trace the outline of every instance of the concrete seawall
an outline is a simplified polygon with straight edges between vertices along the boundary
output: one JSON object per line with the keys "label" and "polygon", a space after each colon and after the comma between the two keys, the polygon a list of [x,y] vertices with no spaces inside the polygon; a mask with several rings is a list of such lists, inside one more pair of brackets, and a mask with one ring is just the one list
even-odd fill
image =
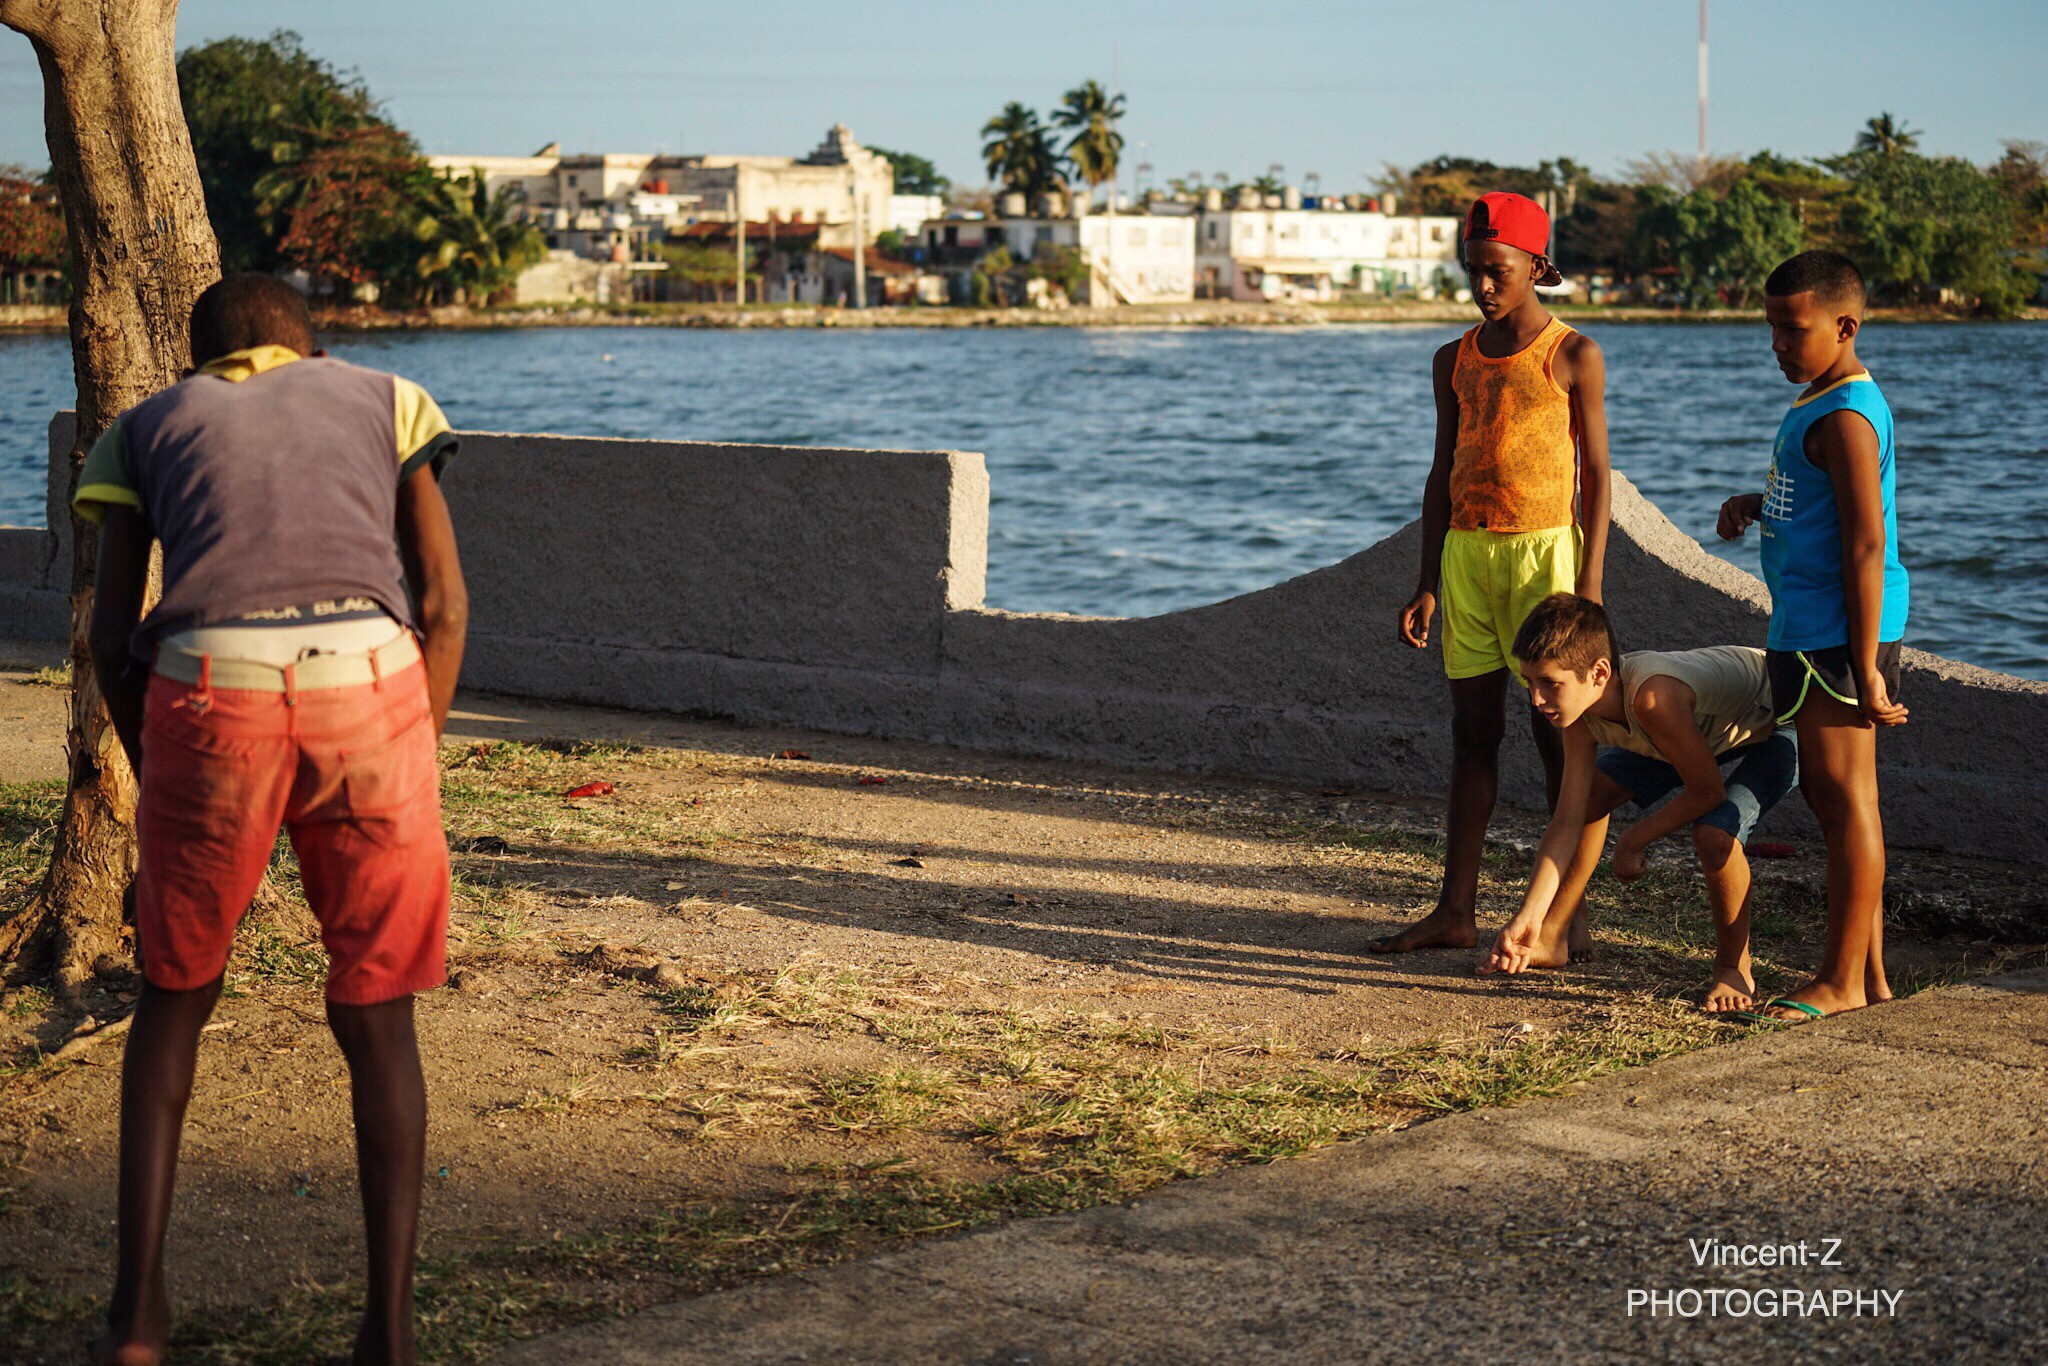
{"label": "concrete seawall", "polygon": [[[1418,530],[1414,525],[1340,563],[1225,602],[1146,619],[1015,614],[983,608],[989,478],[978,453],[838,450],[468,433],[447,480],[474,603],[465,685],[512,694],[938,741],[1013,752],[1091,758],[1438,796],[1448,767],[1448,725],[1439,655],[1397,645],[1392,622],[1414,583]],[[2048,686],[1908,650],[1903,694],[1915,718],[1881,742],[1887,838],[1900,845],[2044,862],[2038,833],[2048,825]],[[1767,606],[1761,582],[1705,552],[1617,475],[1606,588],[1625,649],[1762,641]],[[0,630],[62,636],[69,535],[0,531]],[[1512,715],[1502,795],[1526,807],[1540,804],[1540,768]],[[52,423],[52,489],[61,488],[70,419]],[[1803,806],[1789,802],[1775,826],[1812,832]]]}

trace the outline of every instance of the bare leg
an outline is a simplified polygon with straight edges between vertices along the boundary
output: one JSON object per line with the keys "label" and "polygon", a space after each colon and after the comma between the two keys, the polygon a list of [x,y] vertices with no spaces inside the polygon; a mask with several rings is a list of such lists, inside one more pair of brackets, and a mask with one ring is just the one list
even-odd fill
{"label": "bare leg", "polygon": [[1503,668],[1475,678],[1451,680],[1453,761],[1447,804],[1445,867],[1438,904],[1430,914],[1401,932],[1370,941],[1370,952],[1399,953],[1427,947],[1473,947],[1477,941],[1475,918],[1477,885],[1486,831],[1498,792],[1498,753],[1505,729],[1504,707],[1509,674]]}
{"label": "bare leg", "polygon": [[[1856,709],[1815,690],[1796,716],[1801,756],[1800,787],[1823,830],[1827,848],[1827,934],[1818,976],[1787,996],[1832,1014],[1865,1006],[1873,950],[1881,951],[1882,890],[1886,864],[1875,771],[1875,727]],[[1805,1018],[1798,1013],[1781,1007],[1775,1014],[1786,1019]]]}
{"label": "bare leg", "polygon": [[[1560,733],[1532,704],[1529,709],[1532,735],[1545,771],[1546,809],[1555,812],[1562,779],[1563,757]],[[1567,928],[1566,940],[1570,963],[1590,962],[1594,956],[1589,925],[1585,913],[1582,882],[1580,896]],[[1602,813],[1601,835],[1605,834],[1605,812]],[[1586,872],[1589,879],[1593,869],[1589,867]]]}
{"label": "bare leg", "polygon": [[1704,1010],[1714,1013],[1751,1008],[1755,992],[1749,948],[1751,876],[1744,849],[1732,836],[1713,826],[1695,825],[1692,831],[1694,847],[1705,877],[1716,938],[1716,953],[1711,982],[1703,1000]]}
{"label": "bare leg", "polygon": [[1541,946],[1529,966],[1554,967],[1589,961],[1594,957],[1584,895],[1605,848],[1611,813],[1631,800],[1630,792],[1596,769],[1588,797],[1584,831],[1546,918]]}
{"label": "bare leg", "polygon": [[1528,709],[1532,736],[1545,772],[1546,810],[1553,813],[1556,808],[1562,779],[1564,758],[1560,731],[1531,704]]}
{"label": "bare leg", "polygon": [[1545,919],[1536,948],[1531,954],[1526,966],[1530,968],[1560,968],[1581,960],[1581,951],[1573,947],[1574,938],[1586,934],[1585,889],[1604,851],[1609,819],[1603,814],[1586,824],[1580,842],[1564,875],[1550,913]]}
{"label": "bare leg", "polygon": [[1870,948],[1865,971],[1865,993],[1868,1004],[1877,1004],[1891,1001],[1893,997],[1883,961],[1883,911],[1880,897],[1880,904],[1872,919]]}
{"label": "bare leg", "polygon": [[164,1239],[172,1202],[183,1121],[192,1089],[200,1034],[219,996],[222,983],[218,978],[203,987],[167,992],[144,981],[124,1052],[121,1095],[117,1274],[109,1310],[109,1332],[90,1349],[94,1361],[122,1366],[153,1366],[162,1359],[169,1333],[169,1307],[163,1268]]}
{"label": "bare leg", "polygon": [[360,1363],[410,1363],[415,1361],[413,1275],[425,1145],[426,1096],[413,1021],[413,997],[369,1006],[328,1005],[328,1020],[350,1068],[359,1171],[368,1249],[368,1291],[365,1316],[356,1341],[354,1359]]}

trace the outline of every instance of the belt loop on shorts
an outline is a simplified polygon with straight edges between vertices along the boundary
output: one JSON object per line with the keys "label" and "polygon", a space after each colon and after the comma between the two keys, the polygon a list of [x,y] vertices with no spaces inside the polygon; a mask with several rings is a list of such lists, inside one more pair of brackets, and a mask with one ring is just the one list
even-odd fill
{"label": "belt loop on shorts", "polygon": [[295,708],[298,698],[296,676],[296,663],[281,666],[281,672],[284,685],[284,703],[289,708]]}
{"label": "belt loop on shorts", "polygon": [[199,676],[193,690],[185,700],[195,715],[204,715],[212,708],[213,700],[210,689],[212,666],[212,655],[200,655],[199,660]]}
{"label": "belt loop on shorts", "polygon": [[381,693],[383,677],[380,655],[381,646],[379,649],[373,649],[367,654],[373,678],[372,683],[373,692]]}

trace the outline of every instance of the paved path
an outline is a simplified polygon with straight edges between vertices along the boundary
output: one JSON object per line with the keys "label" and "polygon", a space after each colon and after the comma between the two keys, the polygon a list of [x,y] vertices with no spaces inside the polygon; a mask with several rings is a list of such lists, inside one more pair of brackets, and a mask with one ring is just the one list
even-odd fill
{"label": "paved path", "polygon": [[[526,1343],[501,1359],[518,1363],[970,1362],[975,1363],[1438,1360],[2048,1360],[2048,969],[1937,990],[1837,1021],[1782,1031],[1602,1080],[1558,1100],[1459,1115],[1308,1158],[1175,1185],[1131,1205],[1008,1226],[835,1268],[763,1282]],[[1800,1290],[1808,1317],[1675,1318],[1628,1312],[1630,1290]],[[1816,1265],[1764,1269],[1696,1267],[1689,1239],[1803,1246]],[[1894,1315],[1812,1317],[1813,1293],[1900,1291]]]}

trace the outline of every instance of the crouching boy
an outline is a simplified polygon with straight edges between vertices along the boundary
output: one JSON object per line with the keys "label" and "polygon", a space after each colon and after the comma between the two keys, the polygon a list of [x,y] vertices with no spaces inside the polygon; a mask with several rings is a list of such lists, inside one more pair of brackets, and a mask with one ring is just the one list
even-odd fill
{"label": "crouching boy", "polygon": [[1647,846],[1687,826],[1706,881],[1716,937],[1716,959],[1703,1004],[1711,1012],[1748,1009],[1755,993],[1748,952],[1751,879],[1744,848],[1758,820],[1797,784],[1798,752],[1791,734],[1776,730],[1764,651],[1737,646],[1618,655],[1604,608],[1570,593],[1545,598],[1523,623],[1513,644],[1536,707],[1562,734],[1565,761],[1560,796],[1541,843],[1524,903],[1479,968],[1482,975],[1565,965],[1570,922],[1584,915],[1584,891],[1603,851],[1609,814],[1628,803],[1646,811],[1668,795],[1672,799],[1624,830],[1617,843],[1612,870],[1625,883],[1643,874]]}
{"label": "crouching boy", "polygon": [[[414,1358],[412,1280],[427,1104],[413,1021],[413,994],[442,982],[450,875],[439,807],[436,738],[448,712],[463,652],[467,603],[448,511],[435,480],[455,441],[433,400],[408,381],[319,356],[304,301],[282,280],[236,274],[205,290],[193,307],[190,338],[198,372],[123,414],[89,452],[74,501],[81,515],[102,526],[91,652],[110,715],[140,782],[135,923],[143,978],[122,1077],[117,1275],[99,1361],[152,1364],[164,1353],[171,1323],[162,1256],[180,1138],[201,1032],[220,994],[237,924],[261,882],[281,825],[289,833],[330,960],[326,1015],[348,1064],[369,1261],[367,1305],[353,1354],[358,1362],[407,1362]],[[140,625],[153,539],[163,544],[162,598]]]}

